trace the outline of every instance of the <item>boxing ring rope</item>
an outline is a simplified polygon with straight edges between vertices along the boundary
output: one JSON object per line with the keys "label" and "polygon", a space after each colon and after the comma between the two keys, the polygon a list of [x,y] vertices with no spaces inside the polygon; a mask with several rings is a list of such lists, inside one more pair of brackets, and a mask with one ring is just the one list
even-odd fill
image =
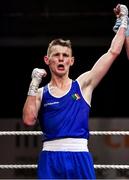
{"label": "boxing ring rope", "polygon": [[[18,164],[10,164],[6,165],[0,165],[0,169],[33,169],[37,168],[37,165],[35,164],[22,164],[24,165]],[[42,135],[42,131],[0,131],[0,136],[7,135]],[[90,131],[90,135],[129,135],[129,131]],[[129,165],[103,165],[95,164],[94,167],[96,169],[129,169]]]}
{"label": "boxing ring rope", "polygon": [[[42,135],[42,131],[0,131],[0,136],[7,135]],[[129,135],[129,131],[90,131],[90,135]]]}

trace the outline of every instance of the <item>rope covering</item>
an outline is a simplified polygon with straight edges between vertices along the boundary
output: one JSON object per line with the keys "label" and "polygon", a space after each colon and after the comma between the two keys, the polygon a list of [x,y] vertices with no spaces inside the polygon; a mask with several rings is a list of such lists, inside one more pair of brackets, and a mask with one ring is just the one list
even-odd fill
{"label": "rope covering", "polygon": [[[15,164],[11,164],[9,165],[0,165],[0,169],[33,169],[37,168],[37,165],[35,164],[29,164],[25,165],[24,163],[24,165],[20,165],[19,163],[19,165]],[[97,164],[99,165],[94,165],[94,168],[97,169],[129,169],[129,165],[101,165]]]}
{"label": "rope covering", "polygon": [[129,169],[129,165],[101,165],[97,164],[99,165],[94,165],[95,169]]}
{"label": "rope covering", "polygon": [[[0,131],[0,136],[7,135],[42,135],[42,131]],[[90,135],[129,135],[129,131],[90,131]]]}
{"label": "rope covering", "polygon": [[20,165],[15,164],[11,164],[9,165],[0,165],[0,169],[33,169],[37,168],[37,165],[33,164],[22,165],[18,164]]}
{"label": "rope covering", "polygon": [[7,135],[42,135],[42,131],[0,131],[0,136]]}

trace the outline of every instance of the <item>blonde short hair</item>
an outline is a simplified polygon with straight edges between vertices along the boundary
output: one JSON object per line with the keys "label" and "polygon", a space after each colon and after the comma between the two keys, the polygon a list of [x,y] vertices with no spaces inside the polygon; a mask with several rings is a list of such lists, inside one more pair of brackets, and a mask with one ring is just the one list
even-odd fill
{"label": "blonde short hair", "polygon": [[47,55],[49,56],[51,52],[51,48],[56,45],[58,45],[70,48],[71,49],[71,53],[72,51],[71,41],[69,40],[64,40],[60,38],[59,39],[55,39],[49,43],[49,45],[47,51]]}

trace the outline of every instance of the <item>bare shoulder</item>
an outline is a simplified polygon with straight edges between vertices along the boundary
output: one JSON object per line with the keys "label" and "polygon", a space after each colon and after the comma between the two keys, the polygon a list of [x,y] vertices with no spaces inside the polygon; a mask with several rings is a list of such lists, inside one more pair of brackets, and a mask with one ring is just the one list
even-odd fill
{"label": "bare shoulder", "polygon": [[90,82],[90,72],[92,71],[88,71],[80,75],[77,79],[77,80],[81,87],[88,86]]}
{"label": "bare shoulder", "polygon": [[82,95],[87,103],[90,105],[91,103],[92,94],[93,90],[91,85],[90,87],[91,82],[90,84],[91,80],[91,71],[88,71],[84,73],[79,76],[76,80],[78,81],[82,94]]}

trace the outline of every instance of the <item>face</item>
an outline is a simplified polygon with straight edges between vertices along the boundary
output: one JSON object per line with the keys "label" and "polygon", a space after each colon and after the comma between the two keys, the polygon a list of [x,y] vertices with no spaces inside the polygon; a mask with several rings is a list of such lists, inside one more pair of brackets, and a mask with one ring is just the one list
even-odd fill
{"label": "face", "polygon": [[62,76],[67,75],[69,74],[69,70],[70,66],[72,66],[74,62],[74,58],[72,57],[72,53],[70,48],[64,46],[56,45],[52,47],[49,56],[45,56],[44,59],[45,63],[49,66],[52,76],[54,74],[58,76]]}

